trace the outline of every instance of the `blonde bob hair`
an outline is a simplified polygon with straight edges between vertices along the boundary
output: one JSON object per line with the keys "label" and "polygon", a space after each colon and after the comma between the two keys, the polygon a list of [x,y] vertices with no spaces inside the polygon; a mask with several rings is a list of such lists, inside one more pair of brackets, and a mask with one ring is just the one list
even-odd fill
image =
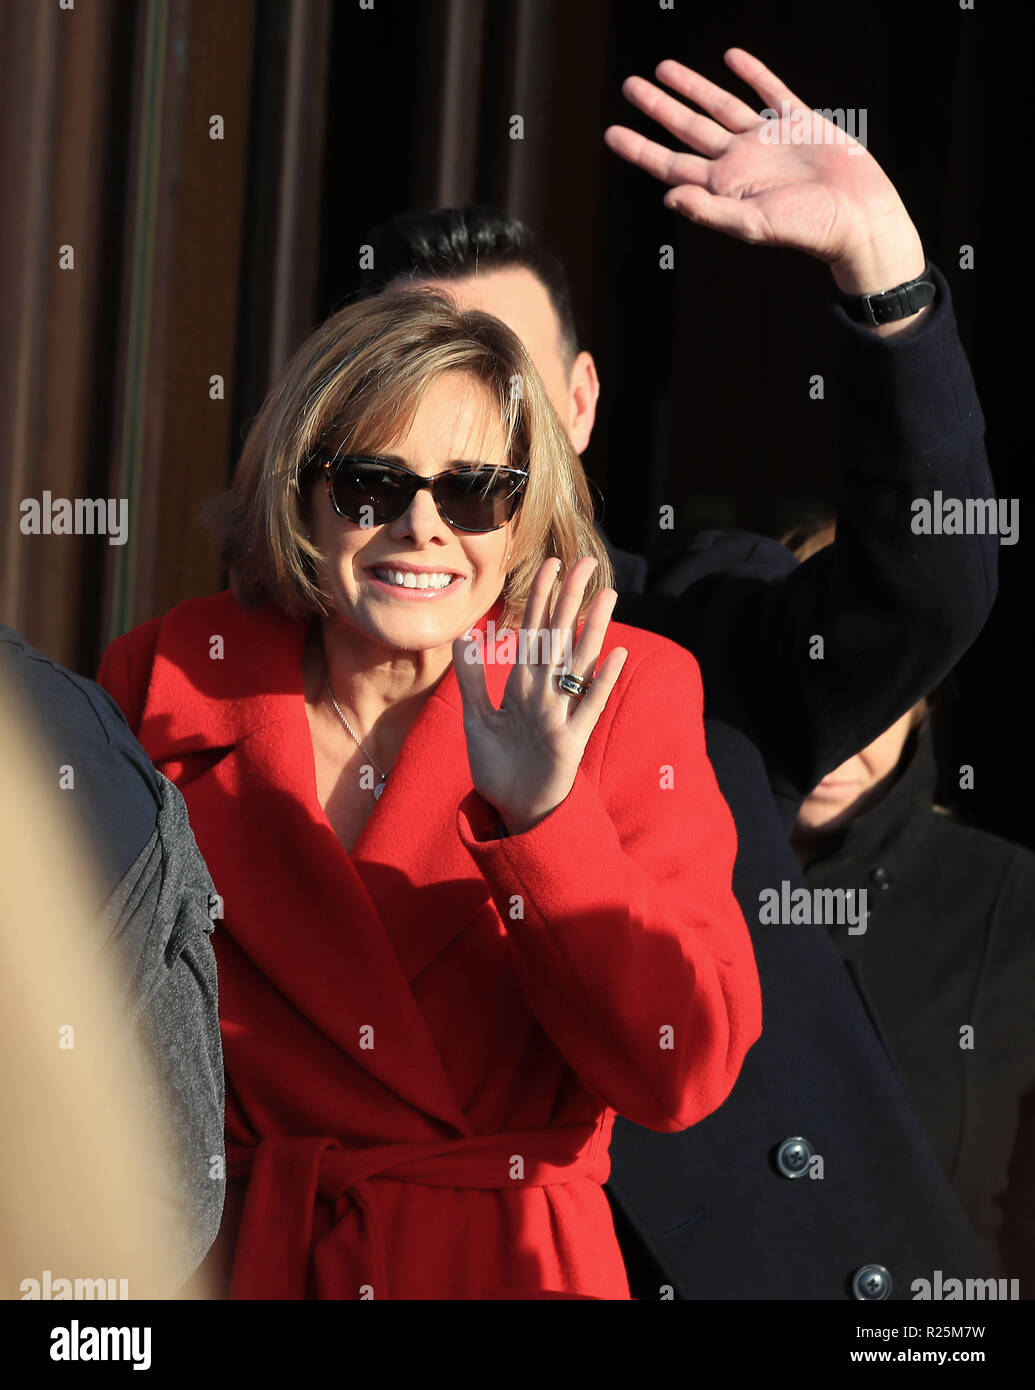
{"label": "blonde bob hair", "polygon": [[318,474],[312,457],[334,437],[338,453],[377,453],[405,435],[427,390],[447,372],[465,373],[478,381],[499,413],[507,448],[502,466],[526,468],[529,480],[513,522],[512,558],[504,581],[502,624],[519,626],[533,578],[548,555],[561,559],[563,575],[583,555],[599,560],[587,584],[583,607],[614,581],[609,558],[594,528],[591,494],[583,468],[520,339],[504,323],[481,311],[463,311],[439,290],[405,289],[350,304],[326,320],[299,348],[252,423],[230,488],[204,509],[221,538],[223,559],[237,599],[248,608],[271,600],[292,617],[331,612],[331,603],[316,581],[321,554],[309,538],[309,508]]}

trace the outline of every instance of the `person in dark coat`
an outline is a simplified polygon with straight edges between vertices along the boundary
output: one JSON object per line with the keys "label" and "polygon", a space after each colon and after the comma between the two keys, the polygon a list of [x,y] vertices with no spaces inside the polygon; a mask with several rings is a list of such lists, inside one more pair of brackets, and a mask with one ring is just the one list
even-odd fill
{"label": "person in dark coat", "polygon": [[168,1223],[163,1233],[182,1283],[198,1268],[219,1232],[225,1190],[224,1081],[217,1004],[216,962],[210,938],[219,909],[214,887],[193,835],[182,795],[152,764],[111,697],[95,683],[72,672],[38,652],[16,630],[0,624],[0,678],[28,728],[36,734],[40,780],[62,789],[93,868],[96,899],[82,905],[94,924],[98,944],[118,965],[116,976],[122,1033],[135,1065],[136,1105],[144,1114],[163,1116],[179,1141],[156,1177]]}
{"label": "person in dark coat", "polygon": [[[659,1135],[617,1120],[608,1190],[633,1292],[641,1298],[764,1299],[910,1298],[911,1283],[939,1268],[977,1277],[994,1271],[944,1173],[849,962],[843,962],[825,930],[762,922],[761,902],[806,886],[788,839],[799,805],[825,773],[866,744],[937,684],[979,634],[995,597],[998,542],[995,534],[911,534],[911,502],[994,496],[983,444],[984,422],[942,272],[926,263],[918,235],[889,180],[861,147],[761,142],[758,112],[678,63],[658,68],[660,79],[710,114],[702,116],[642,79],[629,79],[625,95],[701,152],[677,156],[631,131],[607,133],[612,150],[672,184],[665,201],[691,219],[744,239],[796,247],[831,264],[827,390],[842,496],[837,544],[801,565],[778,541],[741,533],[703,532],[655,565],[610,546],[623,621],[659,632],[693,651],[703,672],[708,753],[738,829],[735,889],[753,938],[763,991],[764,1033],[746,1060],[733,1093],[717,1112],[680,1134]],[[577,344],[563,268],[520,223],[484,207],[468,207],[400,218],[368,232],[375,268],[365,293],[404,283],[447,284],[461,303],[502,317],[524,339],[577,451],[589,443],[600,386],[592,356]],[[896,323],[870,323],[859,296],[900,286],[920,275],[933,290],[933,300]],[[742,50],[730,50],[725,61],[774,110],[809,111],[771,72]],[[856,250],[816,239],[816,229],[855,225]],[[917,305],[906,290],[872,304]],[[862,228],[872,213],[882,231],[871,240]]]}
{"label": "person in dark coat", "polygon": [[[866,904],[864,931],[845,921],[827,927],[842,956],[854,962],[942,1166],[978,1234],[1008,1276],[1020,1278],[1020,1297],[1035,1297],[1035,1167],[1025,1156],[1035,1091],[1035,853],[962,822],[934,800],[938,776],[928,700],[924,698],[866,747],[827,774],[802,805],[791,840],[810,889],[845,890]],[[835,527],[819,524],[794,549],[802,560],[832,541]],[[965,787],[970,773],[963,767],[958,775]]]}

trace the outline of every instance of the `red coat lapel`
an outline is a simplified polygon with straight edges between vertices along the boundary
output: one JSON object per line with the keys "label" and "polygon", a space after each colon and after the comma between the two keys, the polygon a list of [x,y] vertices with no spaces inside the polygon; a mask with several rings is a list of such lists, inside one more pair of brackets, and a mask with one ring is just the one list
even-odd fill
{"label": "red coat lapel", "polygon": [[[451,667],[425,706],[406,739],[383,794],[353,851],[353,863],[378,908],[407,981],[412,983],[492,900],[486,884],[460,839],[456,824],[459,804],[472,790],[459,687]],[[490,697],[499,705],[507,670],[490,665],[486,667]]]}
{"label": "red coat lapel", "polygon": [[[467,1134],[467,1125],[410,984],[490,901],[488,890],[457,834],[456,809],[471,787],[458,684],[450,669],[417,718],[351,858],[338,842],[317,801],[311,740],[304,705],[301,659],[307,624],[293,622],[272,607],[246,612],[229,594],[178,606],[163,621],[140,736],[155,762],[179,782],[216,887],[224,899],[224,925],[236,948],[292,1005],[355,1062],[411,1105]],[[489,665],[489,692],[498,705],[508,668]],[[374,1048],[360,1047],[361,1028],[374,1028]],[[224,1018],[229,1043],[235,1020]]]}

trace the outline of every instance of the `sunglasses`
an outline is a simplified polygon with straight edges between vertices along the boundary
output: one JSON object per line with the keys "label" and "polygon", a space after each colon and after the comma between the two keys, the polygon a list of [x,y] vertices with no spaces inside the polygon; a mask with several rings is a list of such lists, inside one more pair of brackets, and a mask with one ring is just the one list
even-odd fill
{"label": "sunglasses", "polygon": [[322,465],[332,506],[340,517],[367,527],[393,522],[409,509],[417,492],[428,488],[442,519],[454,529],[471,532],[489,532],[500,528],[511,519],[521,500],[528,477],[527,471],[509,468],[478,467],[449,470],[426,478],[399,464],[372,456],[317,454],[314,461]]}

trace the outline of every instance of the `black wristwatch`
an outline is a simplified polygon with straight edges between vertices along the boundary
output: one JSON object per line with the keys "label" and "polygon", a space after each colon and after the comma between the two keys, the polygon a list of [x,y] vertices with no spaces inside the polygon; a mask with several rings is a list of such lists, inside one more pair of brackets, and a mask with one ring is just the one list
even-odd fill
{"label": "black wristwatch", "polygon": [[875,326],[896,321],[910,316],[932,303],[936,294],[936,286],[929,276],[930,266],[928,261],[921,276],[891,289],[877,293],[854,296],[836,290],[836,296],[850,318],[859,323]]}

